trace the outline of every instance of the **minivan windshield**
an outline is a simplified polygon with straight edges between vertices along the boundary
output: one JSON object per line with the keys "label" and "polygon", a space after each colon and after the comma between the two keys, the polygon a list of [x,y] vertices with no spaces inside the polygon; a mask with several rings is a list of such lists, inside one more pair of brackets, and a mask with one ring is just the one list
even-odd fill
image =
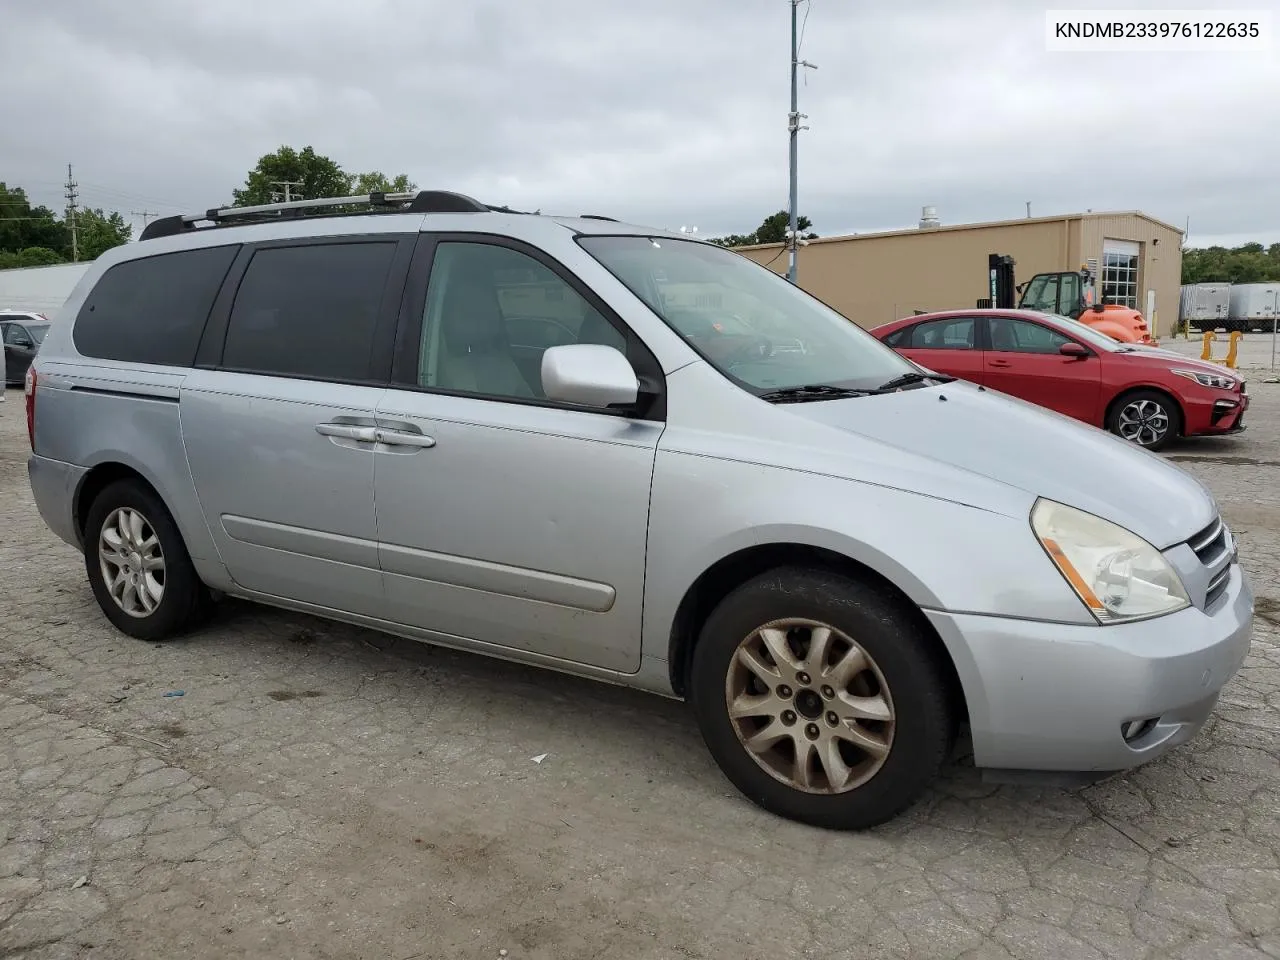
{"label": "minivan windshield", "polygon": [[875,390],[908,374],[918,374],[920,369],[838,313],[765,267],[729,250],[701,242],[647,236],[583,236],[577,242],[634,293],[712,365],[744,389],[761,396],[798,387],[819,388],[805,393],[804,399],[831,399],[838,395],[823,388],[842,388],[852,391]]}

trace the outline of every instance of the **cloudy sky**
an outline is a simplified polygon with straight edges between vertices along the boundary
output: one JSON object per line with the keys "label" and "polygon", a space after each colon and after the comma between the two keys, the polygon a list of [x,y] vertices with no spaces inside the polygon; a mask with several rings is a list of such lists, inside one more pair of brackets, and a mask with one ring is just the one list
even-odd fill
{"label": "cloudy sky", "polygon": [[[3,0],[0,179],[60,209],[67,161],[74,163],[83,203],[124,211],[187,212],[226,202],[260,155],[284,144],[315,147],[350,171],[406,172],[418,185],[460,190],[494,203],[566,213],[603,213],[660,226],[696,225],[702,235],[753,230],[765,214],[786,206],[789,0],[190,0]],[[923,204],[935,204],[944,223],[1017,217],[1079,211],[1136,208],[1181,226],[1190,218],[1191,243],[1280,241],[1280,40],[1265,54],[1050,53],[1045,50],[1044,4],[1024,0],[808,0],[802,57],[818,65],[800,88],[801,110],[810,116],[800,144],[800,207],[823,235],[915,225]],[[1199,1],[1198,7],[1277,9],[1275,0]]]}

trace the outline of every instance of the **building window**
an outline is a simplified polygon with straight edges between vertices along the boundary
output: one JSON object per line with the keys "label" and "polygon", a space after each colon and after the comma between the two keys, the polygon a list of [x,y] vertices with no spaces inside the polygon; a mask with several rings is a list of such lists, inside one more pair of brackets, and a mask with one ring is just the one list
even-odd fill
{"label": "building window", "polygon": [[1106,304],[1115,304],[1134,309],[1138,307],[1138,270],[1139,256],[1136,244],[1124,244],[1107,242],[1104,247],[1101,275],[1101,303]]}

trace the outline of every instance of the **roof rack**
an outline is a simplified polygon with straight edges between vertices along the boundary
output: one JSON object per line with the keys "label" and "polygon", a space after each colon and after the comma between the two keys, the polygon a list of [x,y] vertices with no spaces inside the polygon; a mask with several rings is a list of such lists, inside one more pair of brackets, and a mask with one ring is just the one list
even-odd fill
{"label": "roof rack", "polygon": [[590,214],[581,214],[579,219],[589,219],[613,222],[618,222],[616,218],[602,215]]}
{"label": "roof rack", "polygon": [[491,207],[461,193],[433,190],[429,191],[390,193],[377,192],[364,195],[303,200],[239,207],[212,208],[201,214],[179,215],[160,218],[145,227],[138,239],[143,240],[176,235],[197,228],[197,224],[207,222],[213,227],[274,220],[286,217],[300,217],[307,211],[322,211],[333,208],[361,206],[370,210],[340,211],[328,215],[354,215],[372,212],[443,213],[475,213],[497,210],[514,213],[506,208]]}

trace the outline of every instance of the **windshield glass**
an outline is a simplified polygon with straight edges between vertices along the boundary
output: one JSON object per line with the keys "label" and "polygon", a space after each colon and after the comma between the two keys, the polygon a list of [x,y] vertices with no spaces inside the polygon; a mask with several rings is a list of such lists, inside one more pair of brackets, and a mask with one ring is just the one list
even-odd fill
{"label": "windshield glass", "polygon": [[1092,346],[1108,352],[1115,352],[1122,348],[1121,343],[1080,321],[1054,314],[1047,316],[1063,327],[1064,331]]}
{"label": "windshield glass", "polygon": [[29,332],[37,345],[42,343],[49,329],[49,324],[35,325],[27,324],[26,328]]}
{"label": "windshield glass", "polygon": [[637,236],[587,236],[578,242],[724,375],[756,395],[796,386],[826,385],[868,390],[918,368],[850,321],[768,269],[726,249],[699,242]]}

